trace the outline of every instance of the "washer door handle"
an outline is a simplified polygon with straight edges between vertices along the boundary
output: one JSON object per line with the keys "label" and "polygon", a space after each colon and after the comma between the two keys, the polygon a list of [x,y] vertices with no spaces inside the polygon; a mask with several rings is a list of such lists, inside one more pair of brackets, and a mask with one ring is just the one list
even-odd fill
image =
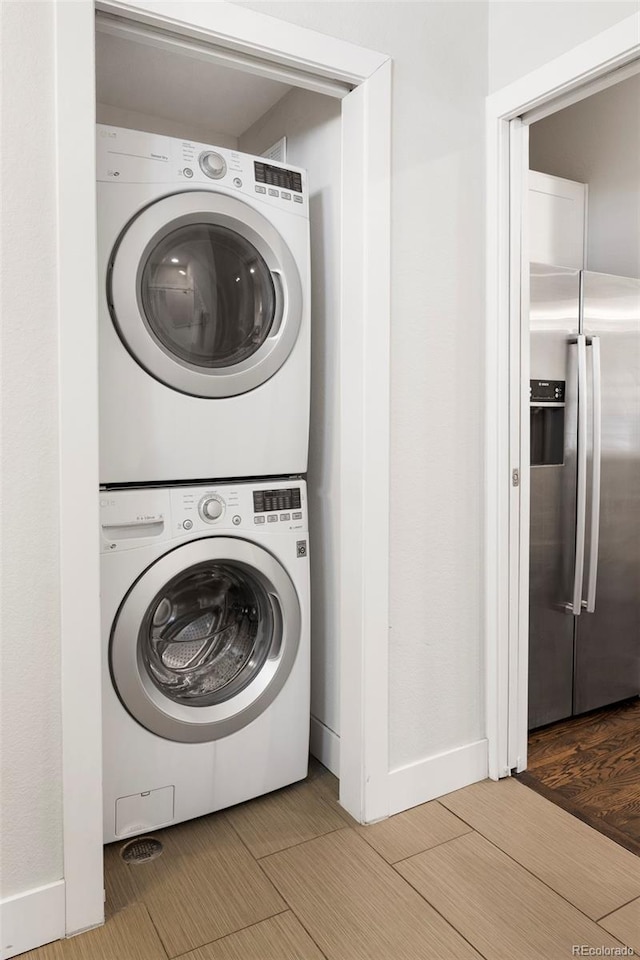
{"label": "washer door handle", "polygon": [[286,289],[282,271],[278,269],[272,269],[271,273],[273,278],[276,298],[274,317],[268,340],[274,340],[279,337],[283,319],[285,314],[286,306]]}
{"label": "washer door handle", "polygon": [[273,636],[271,648],[267,658],[270,660],[278,660],[281,654],[284,626],[284,620],[281,605],[279,599],[276,594],[270,592],[269,596],[272,603],[273,611]]}

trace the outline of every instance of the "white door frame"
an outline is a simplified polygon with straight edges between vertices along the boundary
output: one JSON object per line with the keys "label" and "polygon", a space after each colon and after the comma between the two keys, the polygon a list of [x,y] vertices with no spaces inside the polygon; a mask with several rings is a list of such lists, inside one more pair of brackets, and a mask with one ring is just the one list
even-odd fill
{"label": "white door frame", "polygon": [[[527,729],[529,500],[528,477],[528,310],[526,222],[528,155],[528,124],[626,77],[637,68],[634,63],[640,56],[640,14],[635,14],[487,98],[486,115],[487,155],[487,209],[486,470],[485,607],[487,735],[489,743],[489,775],[495,779],[526,768]],[[521,483],[513,485],[513,471],[517,469]]]}
{"label": "white door frame", "polygon": [[[260,58],[261,63],[303,74],[308,88],[316,81],[345,81],[357,89],[345,97],[342,118],[343,156],[342,244],[349,265],[342,270],[341,378],[342,480],[338,504],[343,532],[340,618],[344,642],[341,654],[341,802],[358,821],[378,819],[388,812],[388,655],[390,236],[390,62],[387,56],[222,2],[121,2],[99,2],[99,9],[225,48],[232,55]],[[59,234],[58,255],[60,349],[61,597],[64,868],[67,936],[103,922],[98,525],[97,298],[94,127],[94,3],[56,0],[56,76]]]}

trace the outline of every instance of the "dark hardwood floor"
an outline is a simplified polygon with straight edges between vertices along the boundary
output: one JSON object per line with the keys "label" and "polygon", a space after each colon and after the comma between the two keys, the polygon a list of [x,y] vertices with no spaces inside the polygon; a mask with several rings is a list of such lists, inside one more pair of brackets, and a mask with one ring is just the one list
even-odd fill
{"label": "dark hardwood floor", "polygon": [[556,723],[532,732],[529,738],[528,769],[517,776],[520,781],[636,854],[640,856],[640,697],[616,705]]}

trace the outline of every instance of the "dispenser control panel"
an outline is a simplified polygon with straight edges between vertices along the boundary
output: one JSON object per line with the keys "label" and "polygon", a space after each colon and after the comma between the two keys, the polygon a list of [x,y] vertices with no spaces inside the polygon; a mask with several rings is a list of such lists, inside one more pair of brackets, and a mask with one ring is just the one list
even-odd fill
{"label": "dispenser control panel", "polygon": [[537,403],[565,403],[565,381],[559,380],[532,380],[530,382],[530,402],[534,404]]}

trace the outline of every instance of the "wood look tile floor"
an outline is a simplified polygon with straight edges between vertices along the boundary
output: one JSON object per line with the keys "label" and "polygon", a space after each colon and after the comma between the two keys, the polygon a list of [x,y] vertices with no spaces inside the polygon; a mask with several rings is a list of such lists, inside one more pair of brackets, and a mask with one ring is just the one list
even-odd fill
{"label": "wood look tile floor", "polygon": [[105,850],[107,921],[103,928],[23,954],[24,960],[253,960],[570,960],[574,944],[600,950],[627,947],[640,951],[640,859],[515,780],[478,783],[369,827],[358,826],[338,805],[336,779],[313,761],[308,780],[251,802],[155,833],[165,844],[162,856],[143,865],[124,864],[116,843]]}
{"label": "wood look tile floor", "polygon": [[518,777],[523,783],[633,852],[640,855],[640,697],[616,705],[556,723],[532,732],[529,737],[528,754],[528,769]]}

